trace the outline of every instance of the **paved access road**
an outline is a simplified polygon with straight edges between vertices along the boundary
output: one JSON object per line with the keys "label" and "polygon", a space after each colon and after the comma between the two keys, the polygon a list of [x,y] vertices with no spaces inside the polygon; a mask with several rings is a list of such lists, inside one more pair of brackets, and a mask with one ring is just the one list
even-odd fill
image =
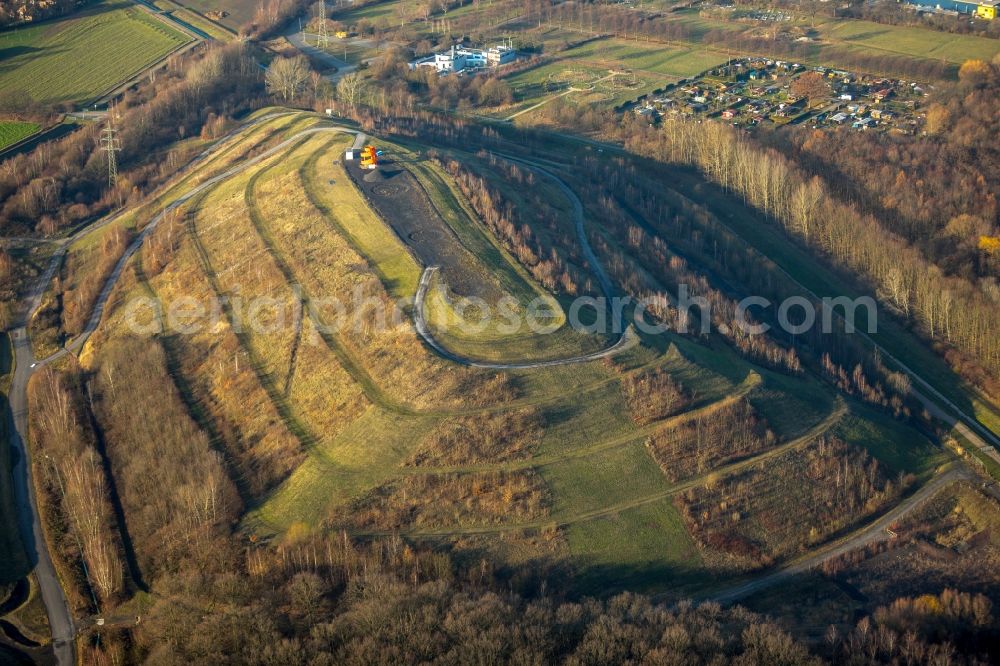
{"label": "paved access road", "polygon": [[300,30],[288,31],[284,36],[294,47],[306,55],[312,61],[320,63],[325,67],[335,71],[327,75],[328,80],[335,84],[346,75],[357,70],[357,66],[340,59],[328,51],[309,43],[309,38],[316,39],[316,35],[310,35]]}

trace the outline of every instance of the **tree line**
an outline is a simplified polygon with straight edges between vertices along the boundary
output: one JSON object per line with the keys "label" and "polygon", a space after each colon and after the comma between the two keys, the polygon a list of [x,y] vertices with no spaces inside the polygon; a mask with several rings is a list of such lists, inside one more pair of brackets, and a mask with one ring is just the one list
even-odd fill
{"label": "tree line", "polygon": [[897,234],[919,250],[944,273],[959,276],[997,292],[996,280],[1000,273],[998,257],[979,248],[981,238],[998,236],[1000,172],[1000,147],[994,137],[997,127],[996,100],[1000,94],[1000,65],[972,60],[961,67],[959,84],[940,87],[930,104],[924,106],[925,120],[921,137],[875,132],[783,131],[759,134],[764,144],[787,155],[810,174],[822,176],[833,194],[855,203],[890,233]]}
{"label": "tree line", "polygon": [[810,248],[865,279],[885,304],[916,325],[929,339],[943,341],[960,351],[969,364],[981,364],[993,382],[1000,376],[1000,350],[992,333],[1000,324],[1000,312],[988,292],[964,279],[946,276],[903,239],[883,228],[875,219],[833,196],[822,181],[804,174],[798,166],[775,152],[760,148],[732,128],[716,123],[696,123],[672,118],[665,121],[661,129],[641,130],[626,138],[626,146],[634,152],[667,162],[696,165],[709,177],[779,223],[786,232]]}

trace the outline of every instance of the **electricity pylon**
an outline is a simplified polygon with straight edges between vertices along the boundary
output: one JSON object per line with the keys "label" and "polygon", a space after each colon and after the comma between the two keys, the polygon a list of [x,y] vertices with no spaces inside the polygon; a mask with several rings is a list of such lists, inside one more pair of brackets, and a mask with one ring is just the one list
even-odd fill
{"label": "electricity pylon", "polygon": [[100,141],[101,150],[105,152],[108,168],[108,185],[110,189],[115,190],[117,185],[118,175],[118,164],[117,153],[122,150],[120,138],[115,123],[117,116],[116,108],[112,106],[109,110],[107,124],[102,131]]}
{"label": "electricity pylon", "polygon": [[330,40],[327,23],[327,17],[325,0],[321,0],[318,4],[319,22],[317,37],[317,46],[324,48],[329,48]]}

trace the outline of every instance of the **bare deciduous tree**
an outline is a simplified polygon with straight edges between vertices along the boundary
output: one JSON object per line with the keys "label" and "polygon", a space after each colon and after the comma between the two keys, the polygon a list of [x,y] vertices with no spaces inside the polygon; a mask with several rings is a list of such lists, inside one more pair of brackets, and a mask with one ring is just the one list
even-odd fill
{"label": "bare deciduous tree", "polygon": [[337,90],[338,98],[346,104],[352,107],[359,103],[363,87],[363,79],[356,73],[350,73],[341,78],[337,86]]}
{"label": "bare deciduous tree", "polygon": [[307,61],[302,55],[291,58],[279,57],[274,60],[268,68],[265,75],[265,81],[268,89],[272,95],[279,96],[284,102],[293,99],[301,93],[309,80],[311,71]]}

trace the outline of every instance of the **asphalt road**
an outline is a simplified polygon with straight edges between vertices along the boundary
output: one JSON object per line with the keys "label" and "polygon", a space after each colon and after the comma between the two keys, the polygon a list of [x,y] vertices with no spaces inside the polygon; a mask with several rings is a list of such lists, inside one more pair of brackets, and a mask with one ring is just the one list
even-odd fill
{"label": "asphalt road", "polygon": [[357,70],[357,66],[340,59],[319,47],[309,43],[309,38],[315,39],[315,35],[309,35],[298,29],[284,34],[285,38],[297,49],[306,55],[311,61],[319,63],[323,66],[334,71],[327,75],[328,79],[335,84],[346,75]]}
{"label": "asphalt road", "polygon": [[[30,449],[25,444],[28,431],[28,412],[27,389],[31,376],[45,365],[81,347],[99,325],[109,296],[129,261],[168,212],[182,205],[198,194],[289,147],[304,136],[324,132],[348,133],[355,135],[355,148],[362,146],[367,137],[359,131],[338,127],[317,127],[302,131],[263,153],[190,189],[166,206],[131,242],[103,286],[84,331],[64,349],[44,359],[36,359],[32,351],[26,325],[40,305],[44,293],[60,266],[69,245],[78,238],[109,224],[119,217],[120,212],[102,219],[62,241],[43,274],[29,289],[26,298],[28,304],[24,321],[11,335],[16,365],[8,398],[10,408],[8,412],[10,443],[14,450],[13,484],[22,536],[30,560],[36,563],[34,570],[50,624],[56,661],[59,666],[69,666],[75,662],[75,631],[73,617],[51,559],[45,539],[31,477]],[[194,159],[187,168],[197,164],[225,145],[230,138],[254,125],[284,114],[272,114],[259,118],[231,133]]]}

